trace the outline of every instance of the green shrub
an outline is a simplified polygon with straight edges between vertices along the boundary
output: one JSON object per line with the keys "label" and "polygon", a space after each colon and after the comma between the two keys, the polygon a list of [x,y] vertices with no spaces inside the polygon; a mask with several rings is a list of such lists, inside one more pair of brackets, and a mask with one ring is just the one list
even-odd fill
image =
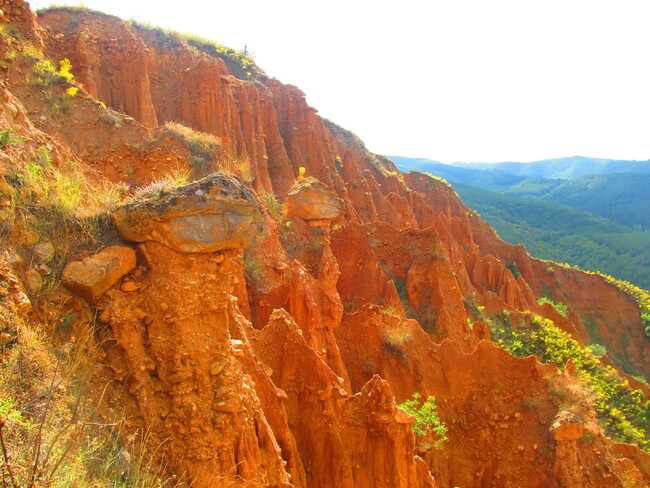
{"label": "green shrub", "polygon": [[260,279],[262,275],[262,265],[260,261],[255,257],[254,251],[250,249],[246,249],[244,252],[244,262],[245,268],[244,273],[246,278],[250,281],[255,281]]}
{"label": "green shrub", "polygon": [[564,368],[568,360],[572,361],[580,378],[583,380],[593,399],[592,403],[605,430],[609,436],[622,441],[636,444],[647,449],[650,445],[650,438],[647,433],[645,421],[646,403],[643,393],[639,390],[632,390],[628,382],[620,376],[613,367],[603,365],[597,357],[588,349],[583,347],[568,334],[555,326],[552,321],[535,315],[529,324],[524,324],[518,329],[512,327],[508,321],[500,323],[493,318],[487,320],[491,330],[493,340],[508,352],[518,357],[536,355],[541,362],[548,363],[555,362],[559,368]]}
{"label": "green shrub", "polygon": [[512,273],[515,279],[518,279],[521,275],[518,269],[518,266],[516,262],[512,261],[508,261],[506,264],[506,268]]}
{"label": "green shrub", "polygon": [[538,304],[542,305],[545,303],[552,305],[562,316],[567,317],[568,315],[568,309],[566,305],[560,302],[555,302],[551,299],[545,296],[537,299]]}
{"label": "green shrub", "polygon": [[33,68],[34,77],[33,81],[43,87],[47,87],[53,84],[60,84],[73,83],[74,76],[71,72],[72,66],[68,58],[59,61],[59,69],[57,70],[54,64],[49,60],[41,60],[36,63]]}
{"label": "green shrub", "polygon": [[[442,443],[448,440],[446,435],[448,430],[446,426],[439,416],[437,411],[436,400],[434,396],[429,396],[425,402],[420,394],[416,392],[411,399],[399,404],[398,406],[416,418],[416,423],[412,425],[414,433],[419,437],[426,437],[422,447],[429,450],[432,446],[436,449],[442,449]],[[429,442],[433,438],[433,445]]]}
{"label": "green shrub", "polygon": [[22,143],[25,140],[21,137],[11,133],[10,128],[0,132],[0,150],[5,150],[6,148],[16,144]]}
{"label": "green shrub", "polygon": [[586,346],[586,350],[587,349],[595,356],[599,358],[607,354],[607,350],[606,349],[603,345],[594,343],[596,344],[591,344]]}
{"label": "green shrub", "polygon": [[242,79],[254,79],[266,76],[262,70],[255,64],[253,57],[245,47],[243,50],[236,50],[222,45],[216,42],[191,34],[179,33],[168,30],[143,22],[130,21],[131,25],[138,30],[147,31],[155,35],[159,45],[169,47],[185,46],[195,50],[223,60],[226,64],[229,70],[236,76]]}
{"label": "green shrub", "polygon": [[197,176],[205,176],[209,171],[208,163],[212,161],[217,162],[221,156],[221,140],[215,135],[194,130],[179,123],[168,122],[164,125],[170,135],[184,143],[191,152],[193,156],[192,161],[196,170]]}
{"label": "green shrub", "polygon": [[272,218],[277,221],[281,220],[282,214],[282,205],[273,192],[262,191],[260,196],[262,200],[265,205],[267,211]]}
{"label": "green shrub", "polygon": [[650,292],[626,281],[620,280],[608,275],[599,273],[607,282],[617,287],[621,291],[629,296],[638,305],[640,312],[640,316],[646,335],[650,337]]}

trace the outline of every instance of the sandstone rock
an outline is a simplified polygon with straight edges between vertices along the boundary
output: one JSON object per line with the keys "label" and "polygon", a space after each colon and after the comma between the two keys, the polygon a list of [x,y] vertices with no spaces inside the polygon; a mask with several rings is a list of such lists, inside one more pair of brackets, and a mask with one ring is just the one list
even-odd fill
{"label": "sandstone rock", "polygon": [[42,264],[35,264],[34,269],[38,272],[40,276],[45,276],[51,273],[51,271],[49,267],[45,264],[40,263]]}
{"label": "sandstone rock", "polygon": [[62,278],[63,284],[68,288],[92,303],[96,302],[101,295],[126,274],[135,268],[136,262],[136,253],[131,247],[115,245],[107,248],[94,256],[88,257],[83,260],[69,263],[64,270]]}
{"label": "sandstone rock", "polygon": [[33,258],[35,262],[41,264],[45,264],[49,262],[54,258],[55,254],[55,249],[52,243],[46,241],[35,245],[32,250],[33,254]]}
{"label": "sandstone rock", "polygon": [[403,424],[412,424],[416,423],[416,418],[412,415],[401,409],[402,408],[397,408],[394,417],[397,422]]}
{"label": "sandstone rock", "polygon": [[230,398],[224,401],[219,402],[214,405],[214,410],[218,412],[229,413],[234,413],[238,411],[242,408],[241,402],[236,398]]}
{"label": "sandstone rock", "polygon": [[552,427],[555,440],[561,442],[578,440],[582,438],[584,434],[584,423],[574,415],[569,412],[564,411],[559,413],[557,418]]}
{"label": "sandstone rock", "polygon": [[[554,292],[571,294],[570,308],[594,317],[608,347],[617,347],[624,330],[630,339],[626,354],[634,365],[649,371],[647,339],[638,322],[638,307],[598,283],[600,278],[557,269],[551,282],[544,283],[545,265],[529,259],[524,249],[506,245],[466,210],[448,187],[421,174],[405,175],[406,188],[393,176],[380,175],[354,140],[325,127],[299,91],[274,81],[242,82],[229,75],[223,63],[154,41],[159,35],[143,30],[150,54],[132,49],[141,46],[131,31],[95,17],[87,32],[90,40],[67,37],[73,23],[63,13],[51,12],[43,18],[60,21],[62,41],[48,51],[71,59],[77,76],[94,96],[148,125],[147,114],[158,114],[221,137],[225,152],[249,163],[254,189],[267,189],[284,198],[293,184],[293,168],[302,166],[346,200],[348,220],[360,226],[370,222],[395,227],[391,241],[365,232],[343,232],[332,246],[342,278],[312,279],[307,271],[318,267],[292,263],[288,272],[280,267],[272,296],[255,293],[257,284],[244,288],[239,307],[251,300],[285,306],[305,331],[303,352],[287,341],[271,341],[263,354],[284,354],[273,363],[274,381],[288,390],[275,390],[261,367],[255,379],[256,393],[266,392],[266,415],[278,439],[297,488],[308,484],[299,477],[302,453],[313,486],[416,486],[402,470],[403,485],[388,479],[386,471],[413,465],[391,455],[391,446],[404,447],[403,436],[385,430],[386,408],[364,423],[363,412],[375,412],[366,403],[330,398],[334,404],[321,406],[314,392],[334,384],[321,363],[331,360],[338,344],[322,339],[337,323],[336,305],[354,305],[345,326],[337,327],[347,369],[358,393],[376,369],[402,400],[417,390],[442,397],[441,416],[460,420],[449,424],[451,442],[440,452],[416,462],[420,480],[434,470],[441,486],[502,486],[527,480],[534,486],[619,486],[612,482],[595,483],[594,465],[599,478],[612,475],[600,469],[607,456],[589,454],[578,442],[559,443],[570,454],[562,458],[571,472],[585,473],[585,479],[562,485],[553,467],[551,435],[539,431],[539,425],[552,426],[559,401],[551,389],[567,380],[532,360],[511,358],[488,342],[473,346],[490,335],[482,321],[472,330],[465,323],[467,306],[487,306],[486,315],[505,310],[538,310],[534,299],[547,284]],[[168,459],[184,459],[175,470],[235,471],[253,481],[247,470],[261,466],[265,477],[278,468],[272,443],[258,444],[260,418],[250,417],[259,407],[250,399],[242,403],[242,413],[214,416],[214,427],[207,422],[221,383],[237,379],[242,364],[254,364],[252,353],[233,361],[226,374],[207,377],[215,358],[228,357],[227,329],[237,323],[234,312],[224,315],[223,280],[242,275],[229,260],[196,291],[196,284],[215,263],[200,255],[189,264],[166,248],[141,261],[159,272],[144,278],[141,293],[115,292],[112,327],[128,361],[112,361],[118,378],[134,371],[133,396],[130,417],[145,419],[157,443],[163,438]],[[450,338],[434,348],[422,330],[405,346],[404,359],[387,353],[375,325],[384,323],[378,312],[361,308],[368,302],[402,307],[398,291],[414,304],[436,343]],[[110,135],[118,140],[102,138],[95,127],[71,127],[70,120],[62,123],[60,140],[90,142],[109,147],[119,143],[118,132],[131,134],[133,122]],[[163,151],[157,158],[133,158],[134,175],[142,181],[173,161]],[[504,419],[521,405],[523,409],[516,428],[490,431],[486,440],[484,412],[497,412]],[[116,180],[132,162],[117,152],[106,159],[95,155],[98,169]],[[196,373],[177,389],[160,391],[167,370],[189,367]],[[354,432],[339,436],[337,415],[318,425],[325,411],[353,420]],[[147,352],[156,359],[156,376],[139,369]],[[295,446],[279,397],[287,404],[301,452]],[[270,270],[281,249],[280,244],[261,263]],[[515,261],[523,276],[517,281],[503,264]],[[175,431],[159,419],[174,419],[182,428]],[[134,302],[149,315],[145,320],[133,310]],[[578,337],[587,338],[584,325],[577,323]],[[218,452],[219,467],[205,461]],[[517,454],[521,445],[538,451]],[[150,336],[143,327],[154,321]],[[412,457],[411,441],[403,452]],[[293,278],[295,269],[308,278]],[[352,469],[369,471],[353,477]],[[567,318],[561,328],[572,331]],[[285,486],[281,480],[264,486]],[[296,326],[295,341],[303,336]],[[196,482],[196,488],[215,484]],[[330,290],[341,293],[339,302]],[[146,246],[165,247],[149,241]]]}
{"label": "sandstone rock", "polygon": [[30,229],[26,229],[21,232],[19,242],[27,246],[33,246],[37,244],[40,240],[40,235],[35,231]]}
{"label": "sandstone rock", "polygon": [[136,291],[141,287],[135,282],[130,281],[126,281],[121,285],[121,290],[127,292],[132,292]]}
{"label": "sandstone rock", "polygon": [[4,254],[6,261],[15,269],[16,269],[24,264],[24,259],[19,254],[9,248]]}
{"label": "sandstone rock", "polygon": [[123,238],[133,242],[157,241],[177,251],[186,253],[219,251],[226,249],[253,247],[267,239],[268,233],[263,213],[256,203],[251,192],[234,177],[221,174],[213,174],[207,178],[168,192],[163,191],[155,197],[131,203],[118,208],[113,215],[114,222]]}
{"label": "sandstone rock", "polygon": [[27,272],[25,278],[25,283],[28,289],[32,293],[37,293],[41,291],[43,286],[43,281],[41,276],[36,269],[30,268]]}
{"label": "sandstone rock", "polygon": [[323,183],[312,177],[309,177],[297,182],[290,190],[285,203],[286,212],[288,216],[295,216],[307,220],[332,220],[342,215],[345,210],[345,202]]}

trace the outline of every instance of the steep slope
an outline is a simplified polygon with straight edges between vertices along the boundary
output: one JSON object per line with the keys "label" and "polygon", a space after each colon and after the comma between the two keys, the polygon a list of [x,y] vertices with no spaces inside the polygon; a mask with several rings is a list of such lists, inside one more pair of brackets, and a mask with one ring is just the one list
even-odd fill
{"label": "steep slope", "polygon": [[513,244],[524,244],[529,252],[538,258],[576,265],[585,270],[603,272],[650,289],[650,233],[636,232],[613,221],[607,220],[574,208],[540,200],[501,194],[462,184],[454,184],[454,188],[465,204],[477,212],[498,231],[500,237]]}
{"label": "steep slope", "polygon": [[424,159],[389,156],[402,171],[416,170],[431,173],[454,183],[460,183],[510,195],[539,198],[584,210],[627,226],[648,229],[650,212],[644,190],[650,181],[649,167],[646,162],[603,160],[576,157],[530,163],[473,163],[450,165]]}
{"label": "steep slope", "polygon": [[[505,244],[442,183],[423,174],[401,175],[388,159],[369,153],[354,135],[318,117],[299,90],[245,68],[242,58],[202,44],[201,50],[182,37],[131,26],[115,18],[81,9],[57,9],[39,14],[39,32],[23,2],[16,0],[1,5],[10,22],[15,10],[26,38],[42,39],[47,54],[55,60],[70,59],[75,77],[90,88],[69,99],[69,111],[49,112],[47,89],[25,82],[38,62],[23,55],[7,66],[6,87],[19,99],[30,122],[85,165],[117,184],[141,186],[159,179],[171,168],[191,170],[194,177],[221,171],[180,187],[151,184],[147,192],[129,192],[130,201],[113,210],[117,245],[66,266],[67,305],[81,311],[71,322],[72,329],[89,325],[102,340],[103,357],[93,384],[109,398],[105,413],[125,411],[127,433],[149,432],[156,460],[191,486],[346,487],[517,486],[530,479],[529,486],[624,486],[634,480],[641,487],[650,480],[645,453],[607,438],[595,420],[598,414],[608,434],[644,445],[639,405],[631,401],[640,398],[614,370],[617,400],[630,400],[622,411],[583,385],[578,364],[562,371],[554,365],[510,355],[490,340],[489,325],[508,316],[513,328],[535,328],[545,317],[585,345],[597,334],[613,357],[626,357],[625,366],[648,377],[647,346],[638,304],[600,277],[562,268],[549,272],[547,263],[531,259],[522,247]],[[395,405],[416,393],[435,396],[449,431],[442,450],[431,449],[410,427],[416,420]],[[535,299],[548,294],[571,309],[567,317]],[[199,159],[194,141],[213,141],[209,154]],[[32,245],[11,243],[17,253],[33,253]],[[508,268],[514,262],[522,275],[516,278]],[[171,122],[193,128],[180,132]]]}
{"label": "steep slope", "polygon": [[488,165],[472,167],[459,167],[426,160],[391,156],[401,169],[424,171],[452,182],[464,202],[480,214],[499,231],[500,237],[513,244],[524,244],[534,257],[569,263],[591,271],[602,271],[646,288],[650,286],[648,279],[649,267],[647,222],[650,212],[645,196],[648,175],[637,173],[608,173],[580,176],[570,180],[531,178],[503,172],[507,167]]}

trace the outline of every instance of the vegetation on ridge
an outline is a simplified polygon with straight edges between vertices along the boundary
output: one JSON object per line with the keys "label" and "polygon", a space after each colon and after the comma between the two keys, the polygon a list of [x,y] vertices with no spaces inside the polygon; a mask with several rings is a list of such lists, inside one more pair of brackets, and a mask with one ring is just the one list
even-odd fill
{"label": "vegetation on ridge", "polygon": [[648,421],[650,417],[650,404],[640,390],[632,390],[628,382],[622,378],[613,367],[603,365],[590,349],[581,347],[577,341],[554,325],[552,321],[535,315],[526,323],[516,325],[511,322],[509,313],[504,312],[502,317],[486,318],[494,342],[510,353],[518,357],[536,355],[541,362],[548,363],[555,362],[562,370],[570,359],[592,398],[592,404],[607,435],[624,442],[636,444],[646,449],[650,448],[650,435],[648,431]]}
{"label": "vegetation on ridge", "polygon": [[156,36],[157,42],[161,44],[182,45],[187,46],[197,51],[223,60],[230,71],[240,79],[247,80],[265,79],[266,75],[255,63],[253,57],[246,49],[238,50],[222,45],[214,41],[193,34],[181,33],[133,20],[128,22],[135,28],[143,32],[148,32]]}

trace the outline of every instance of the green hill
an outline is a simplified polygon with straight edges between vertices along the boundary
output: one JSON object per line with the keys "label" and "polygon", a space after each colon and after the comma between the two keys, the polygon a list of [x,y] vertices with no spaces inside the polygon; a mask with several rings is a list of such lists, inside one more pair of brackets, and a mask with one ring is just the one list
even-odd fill
{"label": "green hill", "polygon": [[[631,227],[650,229],[650,200],[647,196],[648,188],[650,188],[650,174],[618,173],[611,174],[597,174],[583,176],[574,180],[566,181],[552,189],[542,196],[544,199],[588,211]],[[516,193],[516,187],[511,187],[508,193]]]}
{"label": "green hill", "polygon": [[580,156],[568,157],[544,160],[528,163],[514,162],[492,163],[454,163],[454,165],[468,169],[491,170],[526,177],[552,179],[572,179],[589,174],[612,173],[650,173],[650,161],[634,161],[591,158]]}
{"label": "green hill", "polygon": [[[456,184],[461,183],[505,194],[543,199],[583,210],[640,230],[650,230],[650,200],[645,196],[650,185],[650,172],[650,162],[620,161],[577,157],[543,161],[535,163],[464,163],[460,166],[445,164],[425,159],[389,156],[402,171],[417,170],[434,174]],[[631,173],[630,169],[638,169],[640,173]],[[561,168],[561,164],[567,164],[566,168]],[[615,168],[622,172],[612,172]],[[583,174],[589,171],[595,174]],[[567,179],[560,179],[563,174]]]}
{"label": "green hill", "polygon": [[650,288],[650,233],[634,231],[616,222],[596,216],[584,211],[555,203],[502,194],[462,184],[453,184],[454,188],[465,203],[496,229],[502,239],[514,244],[523,243],[532,256],[559,262],[566,262],[591,271],[600,271],[636,284],[645,288]]}

